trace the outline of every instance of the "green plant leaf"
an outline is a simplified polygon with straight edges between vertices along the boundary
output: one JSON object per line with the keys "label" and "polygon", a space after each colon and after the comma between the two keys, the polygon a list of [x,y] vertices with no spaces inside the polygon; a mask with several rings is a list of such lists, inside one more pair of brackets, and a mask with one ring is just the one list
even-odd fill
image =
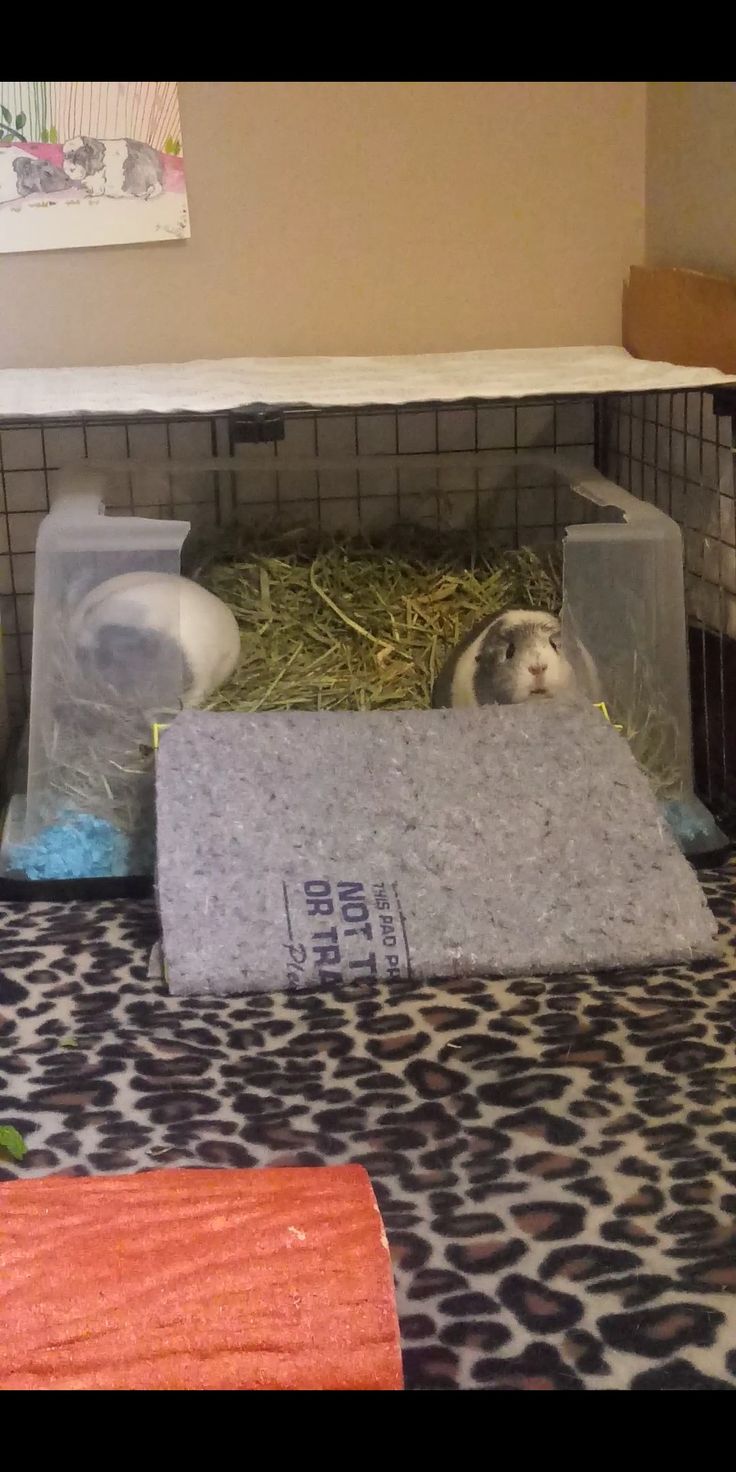
{"label": "green plant leaf", "polygon": [[12,125],[12,115],[10,111],[6,106],[2,105],[0,108],[0,113],[7,124]]}
{"label": "green plant leaf", "polygon": [[40,140],[44,143],[49,143],[49,132],[47,128],[42,128],[40,136]]}
{"label": "green plant leaf", "polygon": [[14,1159],[21,1161],[27,1152],[27,1147],[20,1133],[13,1126],[0,1126],[0,1150],[4,1151]]}
{"label": "green plant leaf", "polygon": [[58,132],[55,126],[52,125],[48,131],[48,141],[51,143],[58,143]]}
{"label": "green plant leaf", "polygon": [[63,1049],[75,1049],[79,1047],[77,1039],[72,1035],[67,1035],[60,1040],[59,1046]]}
{"label": "green plant leaf", "polygon": [[16,130],[22,131],[26,124],[27,118],[25,113],[21,112],[16,116],[15,123]]}

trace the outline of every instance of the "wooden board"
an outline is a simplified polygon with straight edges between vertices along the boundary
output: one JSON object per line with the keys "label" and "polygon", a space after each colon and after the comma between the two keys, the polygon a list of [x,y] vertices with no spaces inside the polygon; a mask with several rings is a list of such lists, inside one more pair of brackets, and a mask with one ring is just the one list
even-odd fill
{"label": "wooden board", "polygon": [[729,374],[736,374],[736,280],[678,268],[650,268],[633,266],[623,294],[623,346],[635,357],[652,361],[664,361],[681,365],[716,369]]}
{"label": "wooden board", "polygon": [[0,1184],[0,1390],[170,1389],[401,1390],[401,1357],[388,1246],[368,1176],[361,1167],[335,1167],[238,1170],[180,1169],[114,1177],[24,1180]]}

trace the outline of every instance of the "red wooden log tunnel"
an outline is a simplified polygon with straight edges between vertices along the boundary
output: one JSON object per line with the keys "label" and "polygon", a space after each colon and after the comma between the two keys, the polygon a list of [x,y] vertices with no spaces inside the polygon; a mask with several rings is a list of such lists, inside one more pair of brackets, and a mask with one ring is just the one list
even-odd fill
{"label": "red wooden log tunnel", "polygon": [[0,1388],[8,1390],[136,1389],[393,1390],[403,1389],[398,1326],[388,1245],[368,1175],[360,1166],[238,1170],[178,1169],[123,1176],[21,1180],[0,1185]]}

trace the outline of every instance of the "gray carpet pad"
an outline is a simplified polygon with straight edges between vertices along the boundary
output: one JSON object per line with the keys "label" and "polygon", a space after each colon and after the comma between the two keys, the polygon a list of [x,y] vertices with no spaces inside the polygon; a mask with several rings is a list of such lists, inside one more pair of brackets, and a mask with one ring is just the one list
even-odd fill
{"label": "gray carpet pad", "polygon": [[379,979],[401,982],[457,977],[564,972],[682,962],[717,955],[716,926],[694,875],[660,817],[650,789],[624,742],[597,711],[570,705],[530,703],[475,712],[217,714],[185,711],[162,736],[157,765],[157,889],[168,983],[174,994],[229,993],[308,988]]}

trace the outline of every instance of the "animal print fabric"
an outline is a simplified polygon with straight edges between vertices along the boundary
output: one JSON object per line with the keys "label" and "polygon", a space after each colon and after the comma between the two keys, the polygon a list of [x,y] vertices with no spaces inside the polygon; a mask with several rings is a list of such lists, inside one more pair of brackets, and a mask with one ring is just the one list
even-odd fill
{"label": "animal print fabric", "polygon": [[736,869],[735,865],[704,880],[723,932],[723,962],[650,973],[387,987],[360,985],[317,993],[222,999],[175,999],[146,973],[157,923],[147,903],[3,907],[0,983],[0,1121],[18,1126],[30,1147],[24,1163],[0,1162],[0,1176],[120,1172],[165,1166],[246,1166],[359,1162],[369,1171],[379,1199],[394,1259],[407,1388],[519,1390],[736,1390]]}

